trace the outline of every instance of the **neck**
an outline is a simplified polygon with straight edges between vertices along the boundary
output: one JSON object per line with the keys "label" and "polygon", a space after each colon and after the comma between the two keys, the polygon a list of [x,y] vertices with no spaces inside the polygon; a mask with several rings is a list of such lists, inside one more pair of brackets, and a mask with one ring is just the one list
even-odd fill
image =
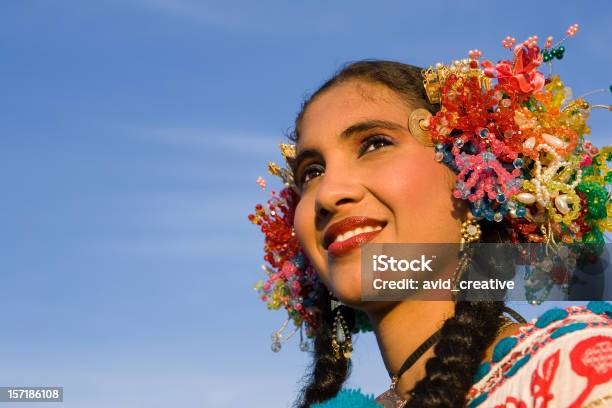
{"label": "neck", "polygon": [[[444,324],[445,320],[454,314],[454,301],[420,301],[410,300],[392,304],[389,308],[368,312],[386,368],[391,373],[397,373],[404,362],[416,349]],[[416,361],[416,363],[401,376],[396,388],[397,394],[403,397],[425,374],[424,366],[427,359],[433,355],[433,346]]]}

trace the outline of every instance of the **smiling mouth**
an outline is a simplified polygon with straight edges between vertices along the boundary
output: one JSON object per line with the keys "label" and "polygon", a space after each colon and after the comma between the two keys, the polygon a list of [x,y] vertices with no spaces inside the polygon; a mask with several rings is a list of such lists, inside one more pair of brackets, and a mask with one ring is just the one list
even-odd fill
{"label": "smiling mouth", "polygon": [[342,241],[334,241],[328,248],[328,254],[334,257],[338,257],[346,254],[350,252],[354,249],[360,247],[373,239],[377,235],[379,234],[383,227],[379,227],[369,232],[365,232],[359,233],[346,239]]}
{"label": "smiling mouth", "polygon": [[339,242],[343,242],[358,235],[382,230],[382,226],[370,227],[372,226],[367,226],[365,227],[359,227],[353,230],[351,230],[343,234],[339,234],[336,238],[333,243]]}
{"label": "smiling mouth", "polygon": [[326,232],[324,238],[324,247],[332,257],[338,257],[346,254],[370,241],[382,231],[387,223],[366,217],[348,217],[330,226]]}

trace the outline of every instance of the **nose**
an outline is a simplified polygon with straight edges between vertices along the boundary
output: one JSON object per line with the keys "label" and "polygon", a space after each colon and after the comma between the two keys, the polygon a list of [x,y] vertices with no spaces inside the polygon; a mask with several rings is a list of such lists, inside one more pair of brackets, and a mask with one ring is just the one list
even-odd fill
{"label": "nose", "polygon": [[344,169],[333,170],[328,167],[318,186],[315,201],[315,209],[317,221],[325,223],[332,215],[340,211],[341,209],[361,201],[364,195],[364,189],[357,177]]}

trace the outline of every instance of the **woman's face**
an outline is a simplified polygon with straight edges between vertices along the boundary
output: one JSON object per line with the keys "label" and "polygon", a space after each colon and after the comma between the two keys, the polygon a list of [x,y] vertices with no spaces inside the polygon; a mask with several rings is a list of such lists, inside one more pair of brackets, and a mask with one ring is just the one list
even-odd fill
{"label": "woman's face", "polygon": [[433,148],[424,146],[411,135],[407,125],[411,110],[398,94],[382,85],[353,80],[336,85],[315,98],[305,111],[300,126],[300,138],[297,145],[296,182],[301,188],[301,197],[296,209],[294,225],[297,236],[310,260],[324,283],[340,300],[354,307],[368,308],[361,300],[361,273],[360,246],[366,243],[437,243],[458,242],[460,238],[460,225],[466,213],[452,196],[454,175],[446,166],[435,161]]}

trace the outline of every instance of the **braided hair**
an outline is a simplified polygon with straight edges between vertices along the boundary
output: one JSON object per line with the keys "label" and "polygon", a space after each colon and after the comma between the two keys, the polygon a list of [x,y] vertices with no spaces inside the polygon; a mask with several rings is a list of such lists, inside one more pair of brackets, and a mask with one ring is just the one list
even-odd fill
{"label": "braided hair", "polygon": [[[472,384],[472,379],[487,349],[494,340],[502,323],[502,315],[505,304],[500,301],[456,301],[454,315],[446,320],[441,329],[441,339],[434,347],[434,356],[428,359],[425,364],[426,376],[415,385],[406,407],[457,407],[465,405],[466,395]],[[399,94],[411,108],[424,108],[433,113],[438,112],[439,106],[428,103],[422,83],[421,68],[392,61],[365,60],[348,64],[326,82],[304,102],[296,119],[294,130],[288,137],[294,142],[298,141],[300,123],[307,107],[318,95],[338,84],[354,79],[372,83],[383,84]],[[300,397],[296,402],[297,407],[306,408],[334,397],[340,390],[350,372],[350,361],[346,359],[336,359],[331,344],[333,318],[327,289],[321,283],[318,292],[318,303],[317,328],[314,339],[313,361]],[[506,242],[509,237],[501,224],[483,225],[481,242]],[[355,327],[355,310],[342,305],[342,312],[350,331]],[[507,271],[506,276],[513,276],[513,269]]]}
{"label": "braided hair", "polygon": [[[307,380],[309,384],[303,388],[301,399],[300,408],[307,408],[312,404],[322,402],[334,397],[340,390],[344,382],[350,373],[351,364],[350,359],[336,358],[331,346],[334,314],[331,309],[329,292],[322,283],[318,285],[317,308],[321,312],[317,317],[317,327],[314,339],[314,354],[313,363]],[[354,330],[355,323],[355,310],[342,305],[341,309],[350,333]]]}

